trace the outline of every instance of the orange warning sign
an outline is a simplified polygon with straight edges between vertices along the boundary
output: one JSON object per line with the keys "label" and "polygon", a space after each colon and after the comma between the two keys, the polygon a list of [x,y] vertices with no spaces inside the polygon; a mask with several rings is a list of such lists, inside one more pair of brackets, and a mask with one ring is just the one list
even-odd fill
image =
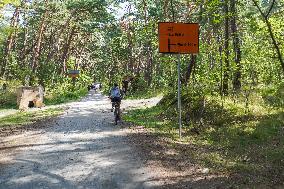
{"label": "orange warning sign", "polygon": [[159,52],[162,53],[180,53],[187,54],[185,53],[193,54],[197,54],[199,51],[199,25],[196,23],[181,23],[165,22],[161,22],[158,24],[159,30]]}

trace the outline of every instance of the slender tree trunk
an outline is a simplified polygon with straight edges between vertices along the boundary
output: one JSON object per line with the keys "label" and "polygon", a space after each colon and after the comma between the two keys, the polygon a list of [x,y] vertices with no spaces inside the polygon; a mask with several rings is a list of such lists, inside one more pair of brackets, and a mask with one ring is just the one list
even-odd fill
{"label": "slender tree trunk", "polygon": [[165,0],[164,3],[163,12],[164,18],[168,18],[168,8],[169,0]]}
{"label": "slender tree trunk", "polygon": [[241,87],[241,62],[240,64],[241,58],[240,41],[239,32],[238,34],[236,19],[237,21],[237,11],[236,6],[237,0],[230,0],[231,8],[231,12],[233,15],[231,21],[231,29],[233,38],[234,56],[235,56],[236,70],[234,74],[233,83],[233,87],[235,91],[239,91]]}
{"label": "slender tree trunk", "polygon": [[[18,60],[21,65],[21,66],[25,67],[29,65],[27,58],[27,55],[32,52],[36,44],[37,43],[33,42],[29,43],[28,39],[29,37],[29,27],[25,25],[24,28],[24,39],[23,48],[18,51],[19,56]],[[25,3],[24,8],[23,20],[28,20],[29,14],[28,16],[28,11],[29,9],[27,4],[27,0],[25,0],[24,3]]]}
{"label": "slender tree trunk", "polygon": [[268,13],[264,13],[261,9],[257,1],[256,0],[252,0],[255,6],[256,6],[260,13],[262,17],[262,18],[267,26],[268,31],[271,38],[272,42],[277,54],[279,62],[280,62],[282,69],[284,75],[284,62],[282,54],[279,46],[273,33],[271,24],[269,20],[269,16],[273,7],[275,3],[275,0],[272,0],[272,2],[267,12]]}
{"label": "slender tree trunk", "polygon": [[194,66],[195,68],[196,59],[196,55],[192,55],[191,53],[191,58],[189,64],[188,64],[186,73],[185,78],[185,84],[188,84],[189,82],[190,77],[193,71]]}
{"label": "slender tree trunk", "polygon": [[45,62],[48,63],[52,58],[56,52],[57,48],[56,50],[56,46],[58,45],[56,42],[55,36],[53,35],[53,31],[51,31],[52,35],[51,33],[48,40],[48,51],[47,56]]}
{"label": "slender tree trunk", "polygon": [[153,56],[152,49],[149,41],[149,45],[147,49],[147,61],[146,59],[147,63],[145,77],[146,82],[147,80],[147,85],[150,86],[151,86],[152,80],[152,76],[153,60]]}
{"label": "slender tree trunk", "polygon": [[[57,59],[59,61],[63,60],[62,59],[62,55],[61,57],[59,52],[60,50],[60,39],[62,39],[61,37],[66,29],[67,28],[69,28],[70,22],[72,18],[72,16],[69,16],[63,25],[53,31],[52,30],[49,38],[49,42],[50,46],[49,52],[47,56],[46,62],[48,63],[51,59]],[[76,11],[72,11],[71,14],[71,15],[75,14]],[[57,29],[57,32],[53,32],[56,31]],[[54,34],[55,33],[57,34]]]}
{"label": "slender tree trunk", "polygon": [[43,34],[45,30],[46,26],[46,20],[48,13],[48,11],[46,10],[41,19],[41,21],[40,26],[38,31],[36,43],[31,64],[32,72],[33,76],[31,76],[29,84],[32,85],[33,79],[34,75],[35,76],[38,65],[39,59],[41,53],[41,49],[43,38]]}
{"label": "slender tree trunk", "polygon": [[[6,72],[6,68],[10,53],[11,50],[14,44],[15,38],[15,31],[12,31],[9,35],[5,46],[3,55],[2,60],[1,73],[0,71],[1,76],[5,76]],[[13,17],[11,19],[11,23],[10,25],[13,30],[15,30],[18,24],[19,14],[19,7],[16,7],[15,11],[14,12]]]}
{"label": "slender tree trunk", "polygon": [[129,61],[128,68],[131,73],[133,70],[133,64],[134,66],[133,61],[133,45],[131,32],[130,27],[127,34],[128,38],[128,45],[129,55],[128,57]]}
{"label": "slender tree trunk", "polygon": [[224,71],[223,86],[223,93],[224,95],[228,95],[228,91],[229,87],[228,85],[229,77],[229,65],[230,67],[229,60],[229,22],[228,11],[229,13],[228,6],[228,0],[225,0],[223,7],[224,5],[225,22],[225,34],[224,32],[225,39],[224,43],[225,59]]}
{"label": "slender tree trunk", "polygon": [[276,40],[273,32],[272,29],[271,22],[270,24],[269,19],[265,18],[265,22],[268,28],[269,33],[273,44],[275,48],[277,53],[278,59],[281,65],[283,73],[284,75],[284,62],[282,54],[279,46]]}
{"label": "slender tree trunk", "polygon": [[68,60],[68,56],[72,41],[73,37],[75,33],[75,28],[74,26],[71,30],[67,40],[63,48],[63,53],[61,59],[62,64],[63,62],[62,66],[62,70],[61,68],[62,74],[65,74],[67,70],[66,61]]}
{"label": "slender tree trunk", "polygon": [[[32,48],[28,48],[28,35],[29,33],[28,26],[24,26],[23,33],[24,31],[24,37],[23,48],[18,51],[19,56],[18,61],[19,59],[19,65],[20,63],[21,67],[26,67],[26,60],[25,62],[26,56],[27,54],[32,51]],[[24,5],[24,10],[23,19],[26,20],[27,20],[27,7],[28,6]],[[32,46],[33,48],[33,45]]]}
{"label": "slender tree trunk", "polygon": [[[127,73],[128,71],[132,72],[134,71],[134,67],[133,52],[133,42],[132,37],[133,39],[133,35],[134,31],[133,33],[132,28],[133,27],[135,26],[132,26],[132,22],[129,18],[128,23],[127,35],[128,41],[128,56],[129,64],[128,62]],[[129,15],[132,12],[131,5],[129,5],[128,10]]]}
{"label": "slender tree trunk", "polygon": [[221,38],[223,37],[219,36],[217,37],[217,41],[219,45],[218,51],[219,49],[220,64],[220,71],[221,69],[220,74],[220,95],[223,96],[223,58],[222,60],[223,46],[221,44]]}

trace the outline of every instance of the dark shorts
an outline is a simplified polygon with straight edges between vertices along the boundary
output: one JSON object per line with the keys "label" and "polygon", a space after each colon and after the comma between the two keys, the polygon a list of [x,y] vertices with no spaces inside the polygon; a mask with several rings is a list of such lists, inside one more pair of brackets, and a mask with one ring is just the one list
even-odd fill
{"label": "dark shorts", "polygon": [[121,98],[119,97],[115,97],[111,99],[111,102],[119,102],[120,103],[121,102]]}

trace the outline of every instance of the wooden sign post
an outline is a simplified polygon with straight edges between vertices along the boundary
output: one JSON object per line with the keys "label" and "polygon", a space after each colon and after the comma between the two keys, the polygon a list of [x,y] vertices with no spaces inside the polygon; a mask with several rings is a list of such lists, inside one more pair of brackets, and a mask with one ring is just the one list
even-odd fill
{"label": "wooden sign post", "polygon": [[161,22],[158,24],[159,34],[159,52],[161,53],[178,54],[178,99],[179,121],[179,136],[181,139],[181,130],[182,126],[181,113],[181,93],[180,70],[180,54],[195,54],[199,53],[199,24],[195,23],[183,23],[165,22]]}
{"label": "wooden sign post", "polygon": [[69,70],[68,72],[68,76],[72,78],[73,89],[74,91],[75,86],[76,78],[79,77],[80,71],[81,70]]}
{"label": "wooden sign post", "polygon": [[68,76],[74,78],[78,77],[80,73],[80,70],[69,70],[68,72]]}

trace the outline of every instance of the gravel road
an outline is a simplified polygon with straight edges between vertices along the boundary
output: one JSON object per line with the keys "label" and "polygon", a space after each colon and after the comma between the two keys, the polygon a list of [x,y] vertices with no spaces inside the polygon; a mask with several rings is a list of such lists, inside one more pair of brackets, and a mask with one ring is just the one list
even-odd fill
{"label": "gravel road", "polygon": [[[17,135],[13,135],[0,139],[0,188],[7,189],[15,188],[20,189],[46,188],[59,189],[72,188],[85,189],[89,188],[96,189],[120,188],[124,189],[141,188],[151,188],[159,186],[153,180],[155,172],[144,167],[142,161],[135,152],[135,149],[128,144],[125,130],[120,127],[113,124],[113,115],[110,111],[111,106],[109,100],[104,96],[99,93],[92,91],[87,96],[79,102],[70,103],[67,109],[63,115],[47,123],[41,123],[47,126],[35,131],[27,131]],[[146,106],[151,106],[158,102],[160,98],[155,98],[148,100],[127,100],[123,101],[122,107],[126,112],[128,109]]]}

